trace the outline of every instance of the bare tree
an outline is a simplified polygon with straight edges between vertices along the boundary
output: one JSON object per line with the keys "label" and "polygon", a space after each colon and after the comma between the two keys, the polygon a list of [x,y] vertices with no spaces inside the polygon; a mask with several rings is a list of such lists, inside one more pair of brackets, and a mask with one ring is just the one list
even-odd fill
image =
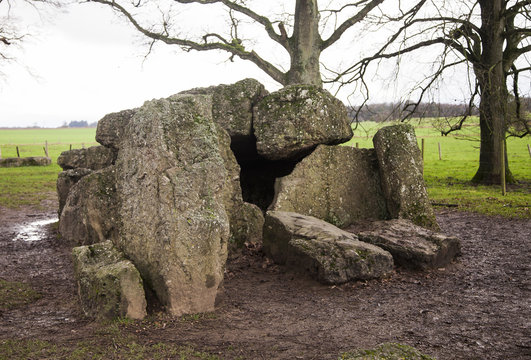
{"label": "bare tree", "polygon": [[[355,28],[367,18],[372,17],[380,18],[382,13],[378,6],[385,0],[370,0],[344,1],[336,0],[320,1],[327,5],[320,9],[317,0],[294,0],[290,2],[239,0],[169,0],[165,1],[143,0],[90,0],[88,1],[107,5],[123,16],[140,32],[153,42],[160,42],[179,46],[186,51],[199,51],[218,50],[227,52],[232,56],[251,61],[272,78],[282,85],[297,84],[310,84],[322,86],[322,65],[320,61],[322,53],[343,38],[350,29],[351,36],[356,34]],[[224,29],[210,30],[214,17],[198,19],[204,28],[194,34],[193,29],[179,30],[179,15],[188,8],[203,7],[209,10],[222,10],[227,20]],[[393,4],[395,16],[393,21],[409,16],[408,12],[401,9],[401,1],[394,0],[389,2]],[[286,69],[281,64],[268,60],[272,52],[287,54]],[[266,37],[273,43],[267,48],[257,49],[254,40]],[[259,27],[261,32],[250,32],[244,29],[249,23]],[[147,14],[159,11],[161,17],[155,20]],[[274,9],[279,13],[271,13],[272,6],[282,7]],[[287,5],[295,7],[288,10],[281,9]]]}
{"label": "bare tree", "polygon": [[[459,64],[466,64],[474,78],[469,106],[471,110],[476,97],[480,97],[479,106],[481,141],[479,167],[472,181],[477,183],[492,184],[499,184],[502,172],[502,149],[506,148],[506,136],[509,130],[509,119],[516,119],[519,124],[518,131],[509,131],[510,135],[526,136],[530,134],[529,124],[521,113],[519,85],[519,77],[526,72],[528,80],[531,69],[528,55],[531,51],[531,0],[461,0],[453,2],[445,1],[434,1],[424,4],[422,10],[415,13],[395,31],[385,44],[373,55],[363,59],[347,69],[337,73],[336,81],[343,79],[343,84],[362,80],[370,64],[388,59],[399,58],[405,54],[416,52],[435,47],[438,55],[436,71],[419,84],[419,96],[417,102],[409,103],[406,110],[410,113],[415,112],[423,98],[436,81],[445,75],[447,70]],[[459,130],[470,113],[467,113],[442,134],[446,135],[453,131]],[[505,152],[505,174],[508,182],[514,182]],[[510,98],[512,94],[515,105],[511,114]]]}
{"label": "bare tree", "polygon": [[[19,20],[14,13],[16,12],[15,5],[28,6],[40,14],[42,9],[45,7],[52,7],[57,8],[61,6],[60,2],[53,0],[22,0],[18,1],[8,0],[0,0],[0,67],[5,64],[11,62],[16,62],[15,50],[21,47],[25,39],[31,35],[21,30],[17,27]],[[0,75],[3,75],[2,71],[0,69]]]}

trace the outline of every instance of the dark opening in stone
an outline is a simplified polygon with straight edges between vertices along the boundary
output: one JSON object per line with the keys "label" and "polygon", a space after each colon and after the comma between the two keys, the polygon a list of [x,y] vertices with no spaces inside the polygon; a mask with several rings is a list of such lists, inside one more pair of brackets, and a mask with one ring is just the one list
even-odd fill
{"label": "dark opening in stone", "polygon": [[231,148],[235,155],[241,169],[240,175],[240,179],[243,201],[257,205],[264,213],[274,199],[275,193],[274,185],[276,179],[290,174],[293,170],[295,166],[302,158],[295,160],[269,160],[258,155],[256,148],[256,137],[233,138],[231,144]]}

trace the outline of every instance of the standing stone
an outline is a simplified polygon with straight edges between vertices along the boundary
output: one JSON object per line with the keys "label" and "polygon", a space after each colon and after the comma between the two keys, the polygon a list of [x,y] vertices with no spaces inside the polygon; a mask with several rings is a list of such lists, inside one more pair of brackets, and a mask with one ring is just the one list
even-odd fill
{"label": "standing stone", "polygon": [[435,230],[439,230],[428,196],[423,177],[423,164],[421,154],[417,144],[414,128],[410,125],[401,124],[382,128],[375,134],[373,141],[379,164],[383,190],[387,203],[387,207],[391,218],[408,219],[418,225]]}
{"label": "standing stone", "polygon": [[294,213],[269,211],[266,215],[266,219],[264,227],[264,251],[277,263],[304,270],[317,277],[319,281],[332,284],[339,284],[353,280],[379,278],[387,275],[393,270],[393,260],[391,254],[375,246],[359,241],[356,235],[347,232],[319,219]]}
{"label": "standing stone", "polygon": [[92,170],[83,168],[78,168],[76,169],[70,169],[59,173],[56,185],[58,195],[59,205],[58,215],[61,216],[62,211],[66,203],[67,198],[73,185],[77,183],[81,178],[93,172]]}
{"label": "standing stone", "polygon": [[221,85],[204,88],[198,88],[185,91],[180,94],[212,95],[212,114],[214,121],[227,131],[233,141],[236,141],[253,136],[252,130],[253,122],[253,108],[261,99],[265,97],[268,93],[264,86],[256,80],[252,79],[244,79],[233,84],[227,85]]}
{"label": "standing stone", "polygon": [[381,187],[377,160],[374,150],[360,149],[344,146],[331,146],[319,145],[313,153],[305,158],[298,164],[290,175],[277,179],[276,186],[276,195],[270,207],[271,210],[293,212],[316,217],[342,228],[350,225],[353,221],[361,219],[376,220],[383,220],[388,218],[385,200]]}
{"label": "standing stone", "polygon": [[78,245],[87,245],[102,242],[111,239],[116,238],[119,227],[119,219],[117,211],[117,201],[115,183],[115,167],[109,167],[103,170],[93,172],[83,177],[76,183],[71,188],[59,218],[59,232],[64,240],[70,243]]}
{"label": "standing stone", "polygon": [[458,238],[451,236],[447,236],[413,224],[409,220],[401,219],[392,219],[394,220],[374,222],[371,226],[372,230],[360,232],[358,235],[361,241],[367,242],[380,247],[390,252],[393,256],[395,263],[405,267],[424,270],[444,266],[451,262],[454,258],[460,254],[460,242]]}
{"label": "standing stone", "polygon": [[223,278],[229,235],[229,222],[223,200],[227,172],[221,154],[218,131],[212,119],[211,96],[189,95],[178,95],[165,99],[149,101],[139,108],[123,130],[118,148],[116,185],[120,200],[121,236],[115,243],[137,267],[143,278],[154,291],[172,315],[212,311],[219,285]]}
{"label": "standing stone", "polygon": [[78,292],[83,310],[87,316],[103,319],[111,319],[119,317],[127,317],[133,319],[143,319],[146,315],[146,302],[142,279],[138,271],[130,261],[114,248],[111,241],[88,246],[77,247],[73,249],[74,268],[78,286]]}
{"label": "standing stone", "polygon": [[100,170],[113,164],[116,157],[116,152],[103,146],[94,146],[86,149],[76,149],[62,152],[57,161],[58,165],[62,167],[65,170],[69,169],[84,168],[94,170]]}
{"label": "standing stone", "polygon": [[290,159],[297,159],[306,155],[319,144],[338,144],[349,140],[353,134],[345,106],[328,92],[315,86],[307,85],[291,85],[271,94],[260,101],[255,109],[254,131],[257,141],[257,150],[259,154],[270,160]]}

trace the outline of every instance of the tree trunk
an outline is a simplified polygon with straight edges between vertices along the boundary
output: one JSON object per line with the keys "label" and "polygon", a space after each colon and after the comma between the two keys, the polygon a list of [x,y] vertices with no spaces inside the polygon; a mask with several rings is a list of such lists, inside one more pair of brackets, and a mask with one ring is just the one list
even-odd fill
{"label": "tree trunk", "polygon": [[287,85],[298,84],[309,84],[321,87],[322,83],[319,60],[321,53],[320,46],[322,42],[319,32],[319,14],[317,0],[297,0],[296,4],[293,36],[289,39],[290,47],[291,66],[287,74]]}
{"label": "tree trunk", "polygon": [[[482,21],[481,34],[482,51],[480,63],[474,63],[474,69],[479,85],[481,98],[480,103],[480,138],[481,136],[479,167],[471,182],[490,184],[500,184],[501,179],[502,153],[502,146],[506,148],[505,136],[507,126],[508,104],[508,95],[505,72],[503,68],[504,22],[502,15],[503,7],[503,0],[480,0]],[[505,170],[507,182],[515,182],[509,168],[505,150]]]}

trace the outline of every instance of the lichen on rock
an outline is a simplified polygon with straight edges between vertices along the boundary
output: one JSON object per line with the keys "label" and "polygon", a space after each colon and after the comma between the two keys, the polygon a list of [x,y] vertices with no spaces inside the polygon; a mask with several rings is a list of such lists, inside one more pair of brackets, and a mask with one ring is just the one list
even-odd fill
{"label": "lichen on rock", "polygon": [[384,277],[392,271],[393,261],[391,254],[373,245],[359,241],[356,235],[347,232],[316,218],[295,213],[276,211],[269,211],[266,215],[266,219],[264,227],[264,250],[276,263],[284,264],[297,269],[306,271],[323,283],[338,284],[353,280],[360,280]]}
{"label": "lichen on rock", "polygon": [[128,317],[134,319],[143,319],[146,315],[146,302],[142,279],[138,271],[130,261],[114,247],[111,241],[86,246],[76,247],[72,250],[75,274],[77,279],[79,296],[83,310],[87,316],[103,319],[111,319],[119,317]]}
{"label": "lichen on rock", "polygon": [[381,175],[382,187],[386,200],[390,218],[397,219],[408,219],[418,225],[435,230],[439,230],[427,192],[423,177],[423,163],[413,127],[407,124],[401,124],[382,128],[375,134],[373,141],[377,156]]}
{"label": "lichen on rock", "polygon": [[353,135],[346,109],[342,103],[325,90],[315,86],[307,85],[292,85],[270,94],[257,104],[255,109],[254,124],[254,131],[257,141],[256,145],[258,153],[265,158],[273,160],[288,159],[299,159],[306,155],[319,144],[338,144],[349,140]]}

